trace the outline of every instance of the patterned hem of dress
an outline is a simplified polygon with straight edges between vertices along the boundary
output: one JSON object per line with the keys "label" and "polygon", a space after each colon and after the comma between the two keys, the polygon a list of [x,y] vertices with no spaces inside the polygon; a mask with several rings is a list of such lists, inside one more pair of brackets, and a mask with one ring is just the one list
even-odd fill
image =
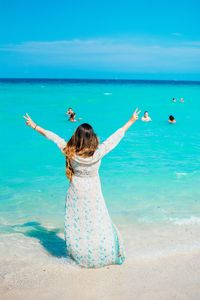
{"label": "patterned hem of dress", "polygon": [[124,246],[123,246],[119,231],[118,230],[114,224],[112,222],[113,231],[115,242],[115,247],[116,259],[115,263],[120,265],[123,264],[123,263],[125,259],[125,253]]}

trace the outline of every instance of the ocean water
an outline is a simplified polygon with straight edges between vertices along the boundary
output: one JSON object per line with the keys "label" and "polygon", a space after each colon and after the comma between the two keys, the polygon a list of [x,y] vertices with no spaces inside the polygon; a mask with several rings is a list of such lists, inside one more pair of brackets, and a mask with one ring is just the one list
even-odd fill
{"label": "ocean water", "polygon": [[[35,122],[46,129],[52,130],[67,140],[81,122],[87,122],[91,124],[102,141],[126,122],[137,106],[143,111],[148,110],[153,122],[144,124],[140,120],[131,127],[118,147],[114,150],[103,160],[100,172],[103,192],[110,213],[115,222],[123,224],[163,224],[168,223],[176,225],[200,223],[200,132],[199,119],[200,97],[200,83],[178,82],[130,81],[88,81],[74,80],[70,81],[34,80],[1,80],[0,85],[0,121],[1,135],[0,154],[1,158],[0,197],[0,232],[8,234],[23,224],[31,224],[37,222],[49,228],[56,228],[62,232],[64,221],[64,205],[68,182],[65,176],[65,163],[64,158],[55,145],[25,125],[22,115],[28,112]],[[81,121],[73,124],[68,122],[65,112],[68,107],[72,107]],[[170,114],[176,116],[177,124],[170,125],[167,121]],[[184,103],[171,103],[173,97],[186,99]]]}

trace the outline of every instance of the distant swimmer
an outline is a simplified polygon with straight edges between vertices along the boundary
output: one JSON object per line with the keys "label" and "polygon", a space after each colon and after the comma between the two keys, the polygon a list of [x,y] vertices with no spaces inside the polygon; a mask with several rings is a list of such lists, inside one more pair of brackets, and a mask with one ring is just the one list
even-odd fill
{"label": "distant swimmer", "polygon": [[144,114],[141,119],[143,122],[148,122],[152,121],[151,117],[149,116],[148,111],[145,111]]}
{"label": "distant swimmer", "polygon": [[76,118],[75,120],[76,114],[74,112],[70,114],[69,119],[70,122],[77,122]]}
{"label": "distant swimmer", "polygon": [[180,102],[183,103],[184,103],[184,98],[180,98]]}
{"label": "distant swimmer", "polygon": [[172,124],[176,123],[176,121],[174,117],[175,116],[170,115],[168,121],[171,125]]}
{"label": "distant swimmer", "polygon": [[72,113],[73,115],[74,111],[71,109],[73,108],[68,108],[67,112],[65,113],[70,117]]}
{"label": "distant swimmer", "polygon": [[77,120],[75,118],[76,114],[73,110],[72,108],[68,108],[68,109],[66,113],[69,117],[68,121],[72,122],[76,122]]}
{"label": "distant swimmer", "polygon": [[177,101],[175,97],[173,98],[172,99],[173,104],[174,103],[178,102]]}

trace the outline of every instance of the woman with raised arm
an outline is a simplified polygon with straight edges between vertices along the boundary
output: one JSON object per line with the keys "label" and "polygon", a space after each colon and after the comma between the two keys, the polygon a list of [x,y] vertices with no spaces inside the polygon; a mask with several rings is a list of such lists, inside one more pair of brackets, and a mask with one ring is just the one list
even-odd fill
{"label": "woman with raised arm", "polygon": [[90,125],[85,123],[79,126],[68,142],[51,131],[46,130],[39,126],[32,120],[27,113],[24,117],[26,120],[26,124],[55,143],[66,157],[66,174],[70,182],[66,198],[65,230],[66,250],[67,254],[81,266],[91,268],[97,268],[112,264],[122,264],[125,258],[124,248],[122,240],[119,232],[113,223],[109,215],[102,192],[100,180],[98,172],[102,158],[114,148],[118,145],[127,130],[138,118],[139,112],[137,108],[128,122],[101,144],[100,143],[93,129]]}

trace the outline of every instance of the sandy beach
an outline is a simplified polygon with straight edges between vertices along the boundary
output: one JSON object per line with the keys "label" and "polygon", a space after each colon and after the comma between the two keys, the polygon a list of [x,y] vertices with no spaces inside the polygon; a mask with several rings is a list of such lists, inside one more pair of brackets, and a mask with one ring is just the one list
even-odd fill
{"label": "sandy beach", "polygon": [[117,299],[166,300],[177,299],[200,300],[200,248],[199,241],[200,236],[199,225],[189,224],[179,226],[173,225],[156,227],[142,224],[137,226],[123,226],[119,227],[124,237],[127,251],[127,261],[121,266],[110,266],[99,269],[86,269],[78,267],[66,258],[50,254],[48,250],[55,246],[50,244],[49,248],[37,238],[31,238],[19,233],[9,235],[4,235],[1,240],[1,272],[0,299],[5,300],[17,300],[70,299],[103,299],[108,300]]}

